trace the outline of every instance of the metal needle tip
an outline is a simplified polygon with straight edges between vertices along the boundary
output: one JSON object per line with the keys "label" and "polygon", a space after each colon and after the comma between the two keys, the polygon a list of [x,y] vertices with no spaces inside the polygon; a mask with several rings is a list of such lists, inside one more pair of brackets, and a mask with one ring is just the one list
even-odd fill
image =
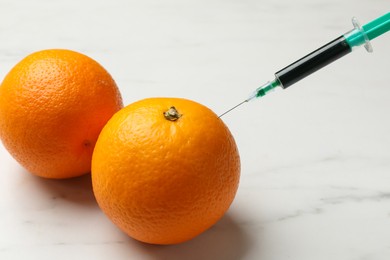
{"label": "metal needle tip", "polygon": [[219,118],[231,111],[243,104],[247,102],[248,102],[248,100],[244,100],[244,101],[238,104],[225,112],[220,115],[219,114]]}

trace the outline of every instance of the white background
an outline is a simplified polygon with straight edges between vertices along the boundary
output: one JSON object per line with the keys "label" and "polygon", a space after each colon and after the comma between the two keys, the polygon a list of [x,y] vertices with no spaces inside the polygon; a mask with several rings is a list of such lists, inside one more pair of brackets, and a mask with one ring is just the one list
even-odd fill
{"label": "white background", "polygon": [[[126,236],[112,224],[99,209],[91,191],[90,176],[64,181],[45,180],[31,175],[18,165],[0,144],[0,259],[184,259],[339,260],[390,260],[390,33],[373,40],[374,54],[368,54],[362,47],[284,91],[276,91],[260,100],[246,104],[222,118],[233,132],[240,151],[242,163],[241,183],[236,199],[225,217],[211,229],[188,243],[172,246],[156,246],[140,243]],[[118,1],[78,0],[56,1],[45,0],[33,1],[0,0],[0,79],[21,59],[32,52],[49,48],[64,48],[79,51],[99,61],[115,79],[127,104],[146,97],[169,96],[189,98],[206,105],[218,114],[246,98],[250,92],[273,77],[273,73],[352,28],[351,17],[357,16],[362,24],[390,11],[390,2],[386,0],[279,0],[167,0]]]}

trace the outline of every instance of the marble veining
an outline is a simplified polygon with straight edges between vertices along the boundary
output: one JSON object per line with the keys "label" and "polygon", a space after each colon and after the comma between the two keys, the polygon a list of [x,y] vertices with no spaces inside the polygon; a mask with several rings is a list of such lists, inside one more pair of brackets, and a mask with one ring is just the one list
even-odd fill
{"label": "marble veining", "polygon": [[[249,103],[223,117],[235,138],[241,154],[242,172],[239,191],[229,211],[219,222],[202,235],[186,243],[172,246],[149,245],[135,241],[116,228],[100,210],[94,198],[89,175],[71,180],[61,181],[40,179],[29,174],[17,164],[0,143],[0,259],[115,259],[310,260],[390,260],[390,94],[389,81],[390,33],[372,41],[374,53],[368,54],[361,48],[286,90],[273,93],[261,100]],[[0,79],[4,77],[14,64],[31,52],[48,48],[66,48],[82,52],[98,60],[113,76],[122,92],[125,104],[151,96],[173,96],[193,99],[208,106],[219,114],[245,98],[247,94],[272,77],[274,72],[352,28],[350,17],[356,16],[364,23],[390,10],[389,0],[356,1],[322,0],[273,1],[239,0],[138,1],[134,0],[98,1],[0,0]]]}

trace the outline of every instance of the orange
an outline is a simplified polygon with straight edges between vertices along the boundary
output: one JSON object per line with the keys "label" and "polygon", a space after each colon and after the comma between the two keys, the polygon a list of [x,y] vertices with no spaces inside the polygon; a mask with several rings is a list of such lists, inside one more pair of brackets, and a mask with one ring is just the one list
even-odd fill
{"label": "orange", "polygon": [[115,82],[106,70],[94,60],[82,54],[68,50],[53,49],[33,53],[22,60],[7,74],[0,87],[0,137],[5,147],[16,160],[30,172],[36,175],[49,178],[65,178],[78,176],[90,172],[92,154],[96,140],[102,128],[114,113],[123,107],[121,97]]}
{"label": "orange", "polygon": [[175,244],[191,239],[209,228],[221,218],[232,203],[238,187],[240,172],[240,163],[238,151],[232,135],[221,119],[209,109],[202,105],[189,100],[174,98],[150,98],[132,104],[121,110],[112,117],[103,129],[97,141],[92,161],[92,180],[94,193],[100,207],[116,225],[130,236],[141,241],[154,244]]}

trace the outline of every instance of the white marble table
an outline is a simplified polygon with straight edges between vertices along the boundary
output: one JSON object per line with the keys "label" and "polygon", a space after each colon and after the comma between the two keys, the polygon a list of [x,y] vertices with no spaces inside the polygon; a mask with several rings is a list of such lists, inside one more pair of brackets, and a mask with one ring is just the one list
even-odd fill
{"label": "white marble table", "polygon": [[[224,218],[212,228],[192,241],[174,246],[156,246],[139,243],[126,236],[113,225],[99,209],[92,194],[89,176],[65,181],[44,180],[30,175],[16,163],[0,144],[0,259],[250,259],[273,260],[390,260],[390,33],[373,41],[374,53],[369,55],[362,48],[284,91],[276,92],[260,101],[250,103],[225,116],[224,120],[235,136],[242,158],[241,184],[236,199]],[[15,63],[31,52],[48,48],[66,48],[82,52],[99,61],[113,75],[121,90],[126,104],[150,96],[172,96],[189,98],[205,104],[219,113],[245,98],[248,93],[272,77],[274,72],[352,28],[350,18],[355,15],[364,23],[390,10],[390,0],[298,0],[294,1],[250,0],[194,0],[98,1],[0,0],[0,74],[1,80]]]}

